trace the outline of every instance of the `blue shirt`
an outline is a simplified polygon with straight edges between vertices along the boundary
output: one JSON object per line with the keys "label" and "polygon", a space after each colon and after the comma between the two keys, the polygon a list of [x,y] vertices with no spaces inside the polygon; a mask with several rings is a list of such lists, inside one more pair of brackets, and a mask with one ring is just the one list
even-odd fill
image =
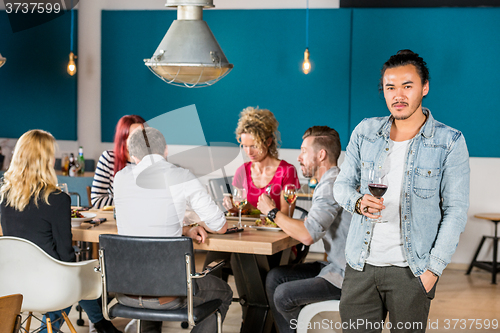
{"label": "blue shirt", "polygon": [[344,255],[346,240],[351,220],[351,214],[347,212],[337,203],[333,197],[333,188],[335,180],[339,172],[339,168],[334,166],[324,173],[315,189],[312,200],[312,205],[304,224],[314,242],[318,242],[321,238],[323,241],[328,261],[327,265],[323,268],[318,276],[325,279],[341,290],[346,264],[346,260]]}
{"label": "blue shirt", "polygon": [[[414,275],[418,276],[429,270],[439,275],[450,262],[466,223],[469,203],[469,156],[465,140],[462,133],[435,120],[428,109],[422,108],[427,119],[417,135],[410,140],[405,157],[404,176],[401,192],[401,230],[404,252],[408,264]],[[374,166],[382,167],[389,151],[390,132],[393,120],[392,116],[386,117],[364,119],[354,130],[347,148],[345,160],[334,187],[334,197],[347,211],[354,212],[356,200],[364,194],[369,194],[368,186],[368,170]],[[364,215],[354,214],[346,243],[346,262],[354,269],[362,271],[368,254],[373,226]]]}

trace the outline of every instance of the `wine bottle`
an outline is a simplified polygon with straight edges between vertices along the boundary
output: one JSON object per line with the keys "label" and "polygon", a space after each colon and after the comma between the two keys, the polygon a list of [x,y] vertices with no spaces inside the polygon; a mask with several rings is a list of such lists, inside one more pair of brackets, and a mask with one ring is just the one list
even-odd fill
{"label": "wine bottle", "polygon": [[79,166],[78,173],[79,175],[83,175],[85,171],[84,169],[85,163],[85,161],[83,153],[83,147],[81,146],[79,147],[78,156],[78,162]]}
{"label": "wine bottle", "polygon": [[74,154],[72,153],[70,153],[68,169],[69,169],[69,176],[71,177],[75,177],[77,174],[77,166],[75,160]]}

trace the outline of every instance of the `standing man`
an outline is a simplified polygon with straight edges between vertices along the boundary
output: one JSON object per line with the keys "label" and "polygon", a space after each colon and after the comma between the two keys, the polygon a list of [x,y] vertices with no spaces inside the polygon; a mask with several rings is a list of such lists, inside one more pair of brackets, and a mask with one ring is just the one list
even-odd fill
{"label": "standing man", "polygon": [[277,267],[271,270],[267,276],[266,283],[266,289],[271,308],[273,312],[279,333],[294,332],[297,326],[297,318],[302,307],[308,304],[333,299],[339,299],[344,275],[344,270],[346,263],[344,254],[345,244],[351,218],[351,214],[343,210],[333,197],[333,188],[335,180],[339,172],[337,161],[341,151],[339,135],[335,130],[326,126],[315,126],[306,130],[298,159],[304,177],[308,178],[315,177],[319,182],[314,191],[311,208],[305,221],[291,218],[279,211],[270,197],[264,194],[259,197],[258,206],[259,210],[271,219],[290,236],[306,245],[310,245],[322,239],[329,262],[317,262]]}
{"label": "standing man", "polygon": [[[128,165],[116,174],[114,180],[114,196],[116,211],[118,235],[171,237],[188,236],[199,242],[205,242],[207,232],[224,233],[227,228],[227,223],[224,215],[195,176],[187,170],[176,166],[166,161],[167,147],[164,136],[156,129],[149,127],[135,130],[128,138],[128,151],[135,165]],[[219,309],[224,319],[232,299],[232,290],[222,279],[209,275],[196,281],[198,290],[193,299],[195,306],[214,299],[221,299],[222,303]],[[117,300],[127,306],[155,309],[174,309],[186,306],[186,298],[168,296],[156,298],[146,296],[141,298],[136,296],[117,294]],[[199,216],[205,226],[183,226],[186,205],[190,206]],[[214,314],[196,325],[192,331],[205,333],[216,332],[216,319]],[[141,333],[161,333],[162,322],[142,321]]]}
{"label": "standing man", "polygon": [[[353,131],[346,153],[346,157],[334,188],[334,196],[345,209],[354,213],[346,244],[347,265],[340,307],[340,313],[343,323],[344,332],[380,332],[388,311],[389,322],[384,324],[395,332],[425,332],[430,303],[434,296],[436,283],[443,270],[450,261],[466,223],[469,203],[469,161],[467,147],[462,133],[435,120],[428,109],[422,107],[422,100],[429,92],[429,74],[426,64],[419,55],[409,50],[401,50],[387,61],[382,68],[380,87],[383,92],[391,116],[363,120]],[[378,169],[388,178],[388,189],[381,200],[369,194],[369,169]],[[377,218],[380,213],[388,223],[373,223],[367,218]]]}

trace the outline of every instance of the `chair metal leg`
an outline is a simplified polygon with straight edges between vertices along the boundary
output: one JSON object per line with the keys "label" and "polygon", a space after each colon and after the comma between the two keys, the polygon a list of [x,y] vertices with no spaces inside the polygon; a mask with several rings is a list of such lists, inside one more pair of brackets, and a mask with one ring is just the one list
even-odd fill
{"label": "chair metal leg", "polygon": [[484,235],[481,240],[473,258],[466,273],[466,275],[469,275],[471,272],[476,262],[476,260],[486,239],[486,238]]}
{"label": "chair metal leg", "polygon": [[137,329],[136,333],[141,333],[142,320],[138,320],[137,325]]}
{"label": "chair metal leg", "polygon": [[69,319],[67,315],[64,311],[62,311],[62,315],[68,327],[72,333],[77,333],[74,327]]}
{"label": "chair metal leg", "polygon": [[47,332],[49,333],[53,333],[52,328],[52,324],[50,318],[47,317],[46,320]]}
{"label": "chair metal leg", "polygon": [[219,310],[216,311],[217,321],[217,331],[218,333],[222,333],[222,319],[221,314]]}
{"label": "chair metal leg", "polygon": [[29,333],[31,324],[31,321],[33,314],[32,312],[29,312],[28,317],[26,323],[26,331]]}

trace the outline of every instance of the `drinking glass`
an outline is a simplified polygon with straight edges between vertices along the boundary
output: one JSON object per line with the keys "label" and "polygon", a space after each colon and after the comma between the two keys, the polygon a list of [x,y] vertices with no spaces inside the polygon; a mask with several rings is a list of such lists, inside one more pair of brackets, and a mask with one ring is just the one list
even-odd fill
{"label": "drinking glass", "polygon": [[[373,196],[379,199],[385,194],[388,188],[387,174],[379,167],[376,167],[369,170],[369,182],[368,186],[369,190]],[[385,223],[389,221],[385,220],[382,220],[380,216],[376,219],[369,219],[370,222],[375,223]],[[380,211],[378,215],[381,215]]]}
{"label": "drinking glass", "polygon": [[61,167],[62,175],[64,176],[68,176],[69,174],[69,159],[68,154],[64,153],[63,155],[62,153],[61,163]]}
{"label": "drinking glass", "polygon": [[297,197],[297,190],[294,184],[286,184],[284,188],[284,198],[289,205],[289,210],[288,214],[290,218],[291,216],[291,207],[292,205],[295,201]]}
{"label": "drinking glass", "polygon": [[247,202],[247,192],[245,188],[237,188],[235,187],[233,191],[233,205],[237,208],[239,209],[239,221],[237,226],[238,228],[242,228],[241,217],[241,212],[244,206],[246,206]]}
{"label": "drinking glass", "polygon": [[68,187],[66,183],[58,183],[60,184],[56,184],[56,187],[60,189],[63,192],[69,195]]}

